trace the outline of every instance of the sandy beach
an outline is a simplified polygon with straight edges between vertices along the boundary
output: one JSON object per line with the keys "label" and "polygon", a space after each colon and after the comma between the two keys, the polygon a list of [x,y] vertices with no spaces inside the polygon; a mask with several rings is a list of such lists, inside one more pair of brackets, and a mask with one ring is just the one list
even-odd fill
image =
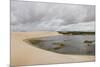
{"label": "sandy beach", "polygon": [[44,50],[33,46],[23,41],[24,39],[33,38],[43,37],[50,36],[62,35],[56,32],[12,32],[11,35],[11,65],[17,66],[22,65],[30,65],[43,64],[47,64],[62,63],[69,63],[84,62],[91,62],[95,61],[95,56],[81,55],[71,55],[67,54],[63,55],[65,54],[60,54],[49,51]]}

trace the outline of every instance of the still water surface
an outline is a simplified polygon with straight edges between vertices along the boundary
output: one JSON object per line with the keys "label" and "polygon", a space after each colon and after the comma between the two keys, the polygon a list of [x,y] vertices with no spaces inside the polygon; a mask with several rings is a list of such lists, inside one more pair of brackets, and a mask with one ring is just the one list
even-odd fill
{"label": "still water surface", "polygon": [[42,49],[54,52],[62,54],[72,54],[76,55],[74,54],[81,55],[95,55],[95,35],[59,35],[55,36],[43,37],[35,39],[31,38],[33,39],[28,39],[28,42],[34,46],[35,46]]}

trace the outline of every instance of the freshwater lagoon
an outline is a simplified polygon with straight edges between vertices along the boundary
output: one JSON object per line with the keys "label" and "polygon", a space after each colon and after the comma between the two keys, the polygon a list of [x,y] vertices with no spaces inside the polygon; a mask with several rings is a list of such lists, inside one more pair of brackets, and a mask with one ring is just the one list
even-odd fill
{"label": "freshwater lagoon", "polygon": [[49,51],[50,51],[61,54],[66,54],[81,55],[95,55],[95,35],[58,35],[54,36],[50,36],[46,37],[34,38],[27,39],[24,41],[26,41],[31,44],[31,45],[36,47],[39,48]]}

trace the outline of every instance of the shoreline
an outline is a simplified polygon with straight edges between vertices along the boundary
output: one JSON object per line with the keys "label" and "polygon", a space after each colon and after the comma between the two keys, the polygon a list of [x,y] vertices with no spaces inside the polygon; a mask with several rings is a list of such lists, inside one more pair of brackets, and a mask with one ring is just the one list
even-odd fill
{"label": "shoreline", "polygon": [[49,64],[64,63],[69,63],[84,62],[91,62],[95,61],[95,56],[91,56],[83,55],[85,56],[81,55],[74,55],[66,54],[66,55],[55,53],[48,51],[38,48],[35,47],[23,41],[24,39],[33,38],[43,37],[50,36],[63,35],[58,33],[59,32],[44,32],[40,31],[42,32],[11,32],[11,65],[17,66],[22,65],[29,65],[44,64]]}

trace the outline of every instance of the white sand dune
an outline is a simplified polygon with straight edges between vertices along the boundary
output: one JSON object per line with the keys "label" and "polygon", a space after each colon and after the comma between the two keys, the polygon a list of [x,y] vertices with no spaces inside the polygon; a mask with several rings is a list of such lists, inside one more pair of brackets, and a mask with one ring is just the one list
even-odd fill
{"label": "white sand dune", "polygon": [[31,45],[30,45],[22,40],[25,40],[23,39],[34,38],[41,37],[50,36],[61,35],[56,32],[14,32],[12,33],[11,34],[11,65],[16,65],[14,66],[21,65],[32,65],[41,64],[45,64],[60,63],[65,63],[80,62],[84,62],[84,61],[86,62],[95,61],[95,56],[79,55],[70,55],[66,54],[66,55],[55,53],[41,49],[35,47]]}

